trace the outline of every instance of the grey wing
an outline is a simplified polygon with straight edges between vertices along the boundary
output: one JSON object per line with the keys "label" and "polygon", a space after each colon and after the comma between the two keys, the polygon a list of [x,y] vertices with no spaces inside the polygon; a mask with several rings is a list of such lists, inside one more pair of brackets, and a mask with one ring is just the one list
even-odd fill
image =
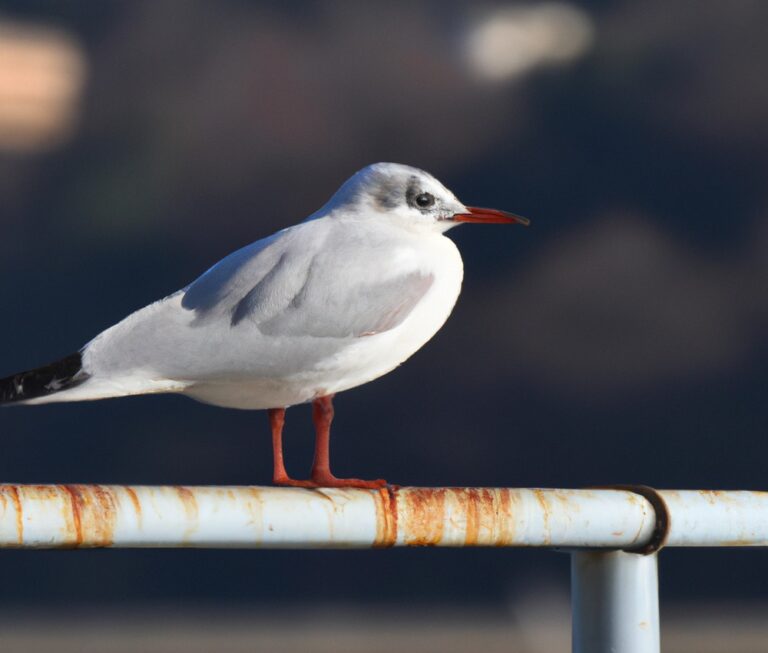
{"label": "grey wing", "polygon": [[231,254],[212,267],[195,281],[183,290],[182,307],[195,313],[194,325],[200,325],[220,317],[235,305],[257,284],[279,266],[284,254],[280,241],[284,231],[251,244]]}
{"label": "grey wing", "polygon": [[320,271],[316,260],[310,267],[304,284],[284,309],[273,317],[257,323],[260,331],[266,335],[283,336],[306,336],[332,338],[359,337],[372,335],[393,329],[404,321],[430,288],[434,280],[432,275],[414,271],[385,279],[371,279],[340,276],[335,278],[332,270]]}
{"label": "grey wing", "polygon": [[387,274],[391,255],[386,249],[361,247],[336,249],[334,253],[322,248],[322,241],[302,242],[287,236],[251,250],[263,240],[226,258],[186,289],[181,306],[197,312],[192,326],[206,324],[213,320],[227,322],[229,329],[255,327],[264,335],[275,336],[342,338],[367,336],[392,329],[404,321],[433,284],[433,275],[416,270],[407,270],[397,274]]}

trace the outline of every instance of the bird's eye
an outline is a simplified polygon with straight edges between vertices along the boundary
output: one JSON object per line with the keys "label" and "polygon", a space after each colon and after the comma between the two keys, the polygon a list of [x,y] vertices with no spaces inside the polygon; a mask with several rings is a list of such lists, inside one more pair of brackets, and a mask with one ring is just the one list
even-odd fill
{"label": "bird's eye", "polygon": [[415,199],[416,204],[420,207],[425,208],[432,206],[434,204],[435,200],[434,196],[429,193],[420,193]]}

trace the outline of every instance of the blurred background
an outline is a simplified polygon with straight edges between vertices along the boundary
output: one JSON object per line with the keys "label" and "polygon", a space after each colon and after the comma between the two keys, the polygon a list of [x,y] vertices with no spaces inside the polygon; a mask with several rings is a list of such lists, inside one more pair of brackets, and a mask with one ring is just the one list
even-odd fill
{"label": "blurred background", "polygon": [[[353,171],[378,160],[425,167],[468,203],[511,210],[532,218],[532,228],[466,227],[449,232],[465,256],[465,287],[452,317],[434,340],[395,373],[337,397],[333,456],[337,473],[405,484],[574,487],[637,482],[663,488],[766,489],[768,353],[768,4],[759,0],[536,2],[417,1],[406,3],[191,1],[75,2],[0,0],[0,376],[57,360],[130,312],[187,284],[226,253],[310,215]],[[46,631],[64,651],[68,632],[77,650],[110,650],[125,641],[126,650],[392,650],[496,650],[488,637],[498,633],[504,650],[565,651],[568,645],[568,556],[544,551],[391,550],[370,552],[178,551],[1,552],[0,641],[9,650],[51,650]],[[0,477],[5,483],[268,484],[272,476],[266,414],[223,410],[172,395],[2,410]],[[665,650],[721,651],[713,625],[726,624],[729,651],[765,651],[768,629],[757,616],[767,599],[768,557],[761,551],[666,550],[660,561]],[[289,470],[300,477],[310,465],[313,435],[307,407],[289,410],[285,445]]]}

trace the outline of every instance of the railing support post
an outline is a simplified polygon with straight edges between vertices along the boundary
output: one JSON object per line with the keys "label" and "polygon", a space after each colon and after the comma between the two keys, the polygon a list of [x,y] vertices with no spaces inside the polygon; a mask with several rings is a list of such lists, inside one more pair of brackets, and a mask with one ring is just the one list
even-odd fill
{"label": "railing support post", "polygon": [[645,555],[615,551],[580,550],[571,553],[572,649],[574,653],[656,653],[660,652],[657,554]]}

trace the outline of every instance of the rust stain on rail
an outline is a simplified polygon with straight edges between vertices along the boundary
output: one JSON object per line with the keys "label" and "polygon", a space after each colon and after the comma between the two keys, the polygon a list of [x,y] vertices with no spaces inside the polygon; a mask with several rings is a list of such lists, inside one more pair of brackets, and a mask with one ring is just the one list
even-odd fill
{"label": "rust stain on rail", "polygon": [[496,535],[495,546],[504,546],[513,542],[516,534],[516,524],[514,518],[514,511],[513,509],[514,499],[511,491],[505,489],[500,491],[497,504],[495,509],[495,513],[498,518],[499,529]]}
{"label": "rust stain on rail", "polygon": [[187,487],[181,486],[173,486],[176,491],[184,509],[187,522],[187,525],[182,535],[182,539],[184,543],[188,542],[199,526],[199,509],[197,500],[193,491]]}
{"label": "rust stain on rail", "polygon": [[533,491],[542,511],[543,528],[546,534],[544,543],[546,545],[550,544],[551,539],[550,516],[550,511],[551,509],[545,493],[540,489],[534,489]]}
{"label": "rust stain on rail", "polygon": [[141,504],[139,499],[134,489],[129,486],[125,486],[124,489],[134,507],[136,515],[138,528],[139,526],[140,530],[142,526],[142,519],[143,517]]}
{"label": "rust stain on rail", "polygon": [[8,486],[9,493],[11,494],[11,498],[14,504],[16,521],[17,538],[18,544],[23,544],[24,540],[23,510],[17,487],[13,486]]}
{"label": "rust stain on rail", "polygon": [[186,515],[189,520],[196,520],[198,516],[198,504],[194,492],[188,488],[183,486],[174,486],[183,506]]}
{"label": "rust stain on rail", "polygon": [[374,548],[384,548],[393,547],[397,541],[398,527],[398,512],[397,501],[398,489],[393,486],[387,486],[377,491],[374,495],[376,510],[376,536],[373,544]]}
{"label": "rust stain on rail", "polygon": [[70,530],[74,538],[73,546],[77,547],[81,545],[83,541],[82,522],[82,498],[79,492],[74,489],[74,486],[68,486],[66,485],[61,487],[68,496],[69,494],[71,511],[70,515],[71,519],[71,526]]}
{"label": "rust stain on rail", "polygon": [[400,493],[404,498],[404,504],[402,512],[403,532],[404,543],[409,546],[433,546],[439,544],[443,539],[446,511],[446,497],[449,491],[447,489],[415,488]]}
{"label": "rust stain on rail", "polygon": [[471,488],[464,490],[454,490],[461,493],[462,507],[466,515],[466,528],[463,545],[468,546],[487,545],[500,546],[507,545],[513,542],[515,535],[514,508],[514,498],[512,493],[505,489]]}
{"label": "rust stain on rail", "polygon": [[96,485],[61,485],[61,489],[69,498],[70,509],[67,517],[69,541],[64,547],[107,547],[113,545],[115,524],[117,513],[117,501],[112,488]]}
{"label": "rust stain on rail", "polygon": [[476,545],[480,534],[480,524],[481,514],[487,506],[480,504],[486,500],[482,490],[468,489],[466,492],[465,529],[464,544],[468,546]]}
{"label": "rust stain on rail", "polygon": [[734,491],[710,490],[699,490],[698,494],[711,505],[725,504],[730,505],[738,505],[739,499]]}
{"label": "rust stain on rail", "polygon": [[375,547],[390,547],[399,542],[407,546],[434,546],[446,544],[460,546],[490,545],[503,546],[512,543],[515,536],[514,508],[515,499],[510,491],[501,489],[473,488],[385,488],[376,493],[376,513],[377,517]]}

